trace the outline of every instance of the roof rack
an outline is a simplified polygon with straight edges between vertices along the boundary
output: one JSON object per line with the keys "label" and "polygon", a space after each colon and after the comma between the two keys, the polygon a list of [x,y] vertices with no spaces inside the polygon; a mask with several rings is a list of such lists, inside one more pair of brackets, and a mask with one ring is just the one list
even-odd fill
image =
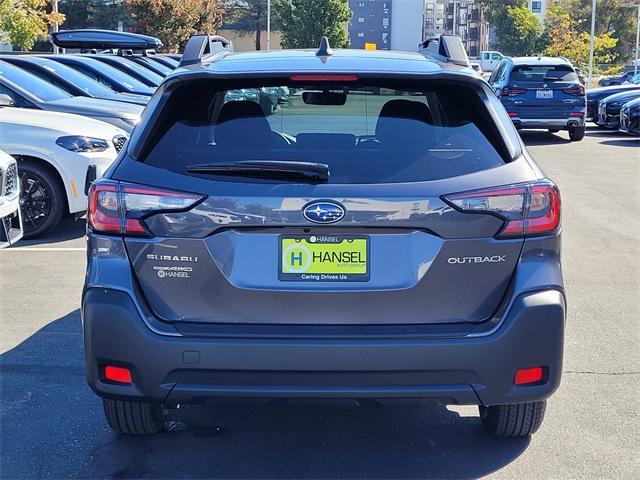
{"label": "roof rack", "polygon": [[231,42],[225,38],[218,35],[198,34],[191,37],[186,45],[179,64],[179,67],[198,64],[210,58],[211,59],[221,53],[229,53],[233,52],[233,48]]}
{"label": "roof rack", "polygon": [[425,56],[433,59],[437,61],[443,61],[463,66],[470,67],[470,63],[462,41],[460,37],[456,35],[443,35],[439,36],[441,37],[428,39],[419,45],[419,52]]}
{"label": "roof rack", "polygon": [[141,50],[145,51],[158,49],[162,47],[162,43],[158,38],[134,33],[94,29],[79,29],[77,30],[68,30],[52,33],[52,43],[56,46],[62,48],[89,50],[111,49],[124,50]]}

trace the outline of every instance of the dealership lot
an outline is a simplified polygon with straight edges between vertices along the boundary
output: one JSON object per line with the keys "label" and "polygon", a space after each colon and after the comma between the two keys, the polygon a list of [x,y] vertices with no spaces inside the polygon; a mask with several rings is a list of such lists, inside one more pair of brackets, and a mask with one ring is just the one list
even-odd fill
{"label": "dealership lot", "polygon": [[610,132],[589,129],[583,142],[569,143],[567,134],[523,133],[523,138],[546,173],[559,184],[563,197],[563,257],[569,307],[563,384],[550,400],[545,423],[533,439],[497,440],[482,432],[475,407],[348,408],[306,405],[297,407],[203,406],[184,408],[172,414],[171,432],[151,438],[117,438],[104,422],[99,399],[88,389],[84,377],[79,302],[84,273],[83,222],[67,221],[47,240],[22,242],[15,248],[0,252],[0,347],[2,371],[0,406],[1,478],[248,478],[333,478],[356,477],[385,478],[473,478],[490,475],[496,478],[637,478],[640,416],[636,393],[640,386],[639,316],[640,190],[640,140]]}

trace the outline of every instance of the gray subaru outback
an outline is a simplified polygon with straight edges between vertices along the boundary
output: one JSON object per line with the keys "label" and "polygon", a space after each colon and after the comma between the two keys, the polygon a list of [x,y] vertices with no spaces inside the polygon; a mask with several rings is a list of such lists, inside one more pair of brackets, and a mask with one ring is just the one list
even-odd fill
{"label": "gray subaru outback", "polygon": [[[529,156],[504,109],[486,82],[475,76],[457,38],[443,36],[430,44],[424,54],[330,49],[324,40],[319,50],[231,53],[220,37],[196,36],[188,43],[179,69],[168,76],[151,100],[129,142],[109,172],[90,187],[88,218],[88,266],[82,301],[86,366],[89,385],[103,399],[106,418],[114,431],[125,434],[158,433],[170,409],[183,404],[247,398],[259,403],[324,399],[385,404],[431,403],[479,405],[481,423],[493,436],[529,436],[541,426],[547,400],[560,383],[566,307],[560,261],[560,194]],[[264,87],[288,92],[273,113],[231,92]]]}

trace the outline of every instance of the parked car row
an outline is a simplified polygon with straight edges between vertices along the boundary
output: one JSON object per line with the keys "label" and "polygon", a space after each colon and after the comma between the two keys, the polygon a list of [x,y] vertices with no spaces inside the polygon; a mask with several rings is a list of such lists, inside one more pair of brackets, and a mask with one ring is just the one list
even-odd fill
{"label": "parked car row", "polygon": [[596,123],[600,128],[616,129],[635,136],[640,136],[640,74],[629,77],[623,84],[596,88],[587,91],[587,120]]}
{"label": "parked car row", "polygon": [[639,114],[637,101],[640,97],[640,74],[621,77],[623,84],[614,84],[585,91],[579,72],[567,59],[560,57],[504,57],[493,71],[488,81],[495,93],[501,100],[517,129],[546,129],[551,132],[567,130],[571,141],[583,140],[586,130],[586,122],[591,121],[603,128],[617,129],[632,135],[640,135]]}
{"label": "parked car row", "polygon": [[[25,238],[39,236],[54,228],[65,214],[83,214],[87,206],[85,185],[103,174],[123,147],[152,95],[167,75],[180,65],[180,55],[155,54],[153,49],[162,43],[153,37],[126,33],[97,30],[76,30],[54,34],[53,43],[77,53],[54,54],[0,55],[0,149],[16,158],[20,178],[22,219]],[[290,92],[286,87],[264,87],[228,91],[228,101],[249,101],[257,103],[267,116],[275,113],[279,105],[288,99]],[[6,236],[0,228],[0,246]]]}
{"label": "parked car row", "polygon": [[[65,215],[82,215],[87,209],[86,189],[91,181],[102,176],[123,148],[149,99],[166,75],[180,64],[174,56],[154,54],[146,48],[136,51],[120,49],[117,45],[118,38],[135,38],[143,36],[116,33],[114,48],[109,50],[106,43],[94,44],[101,31],[77,31],[75,43],[67,41],[64,46],[82,52],[72,54],[0,55],[0,140],[0,214],[0,246],[10,245],[23,235],[27,238],[41,236],[53,229]],[[15,187],[8,181],[14,168],[17,173]],[[13,159],[8,167],[4,151]],[[154,45],[162,44],[156,39],[151,39]],[[19,208],[15,208],[19,193]],[[141,46],[149,47],[148,40]]]}

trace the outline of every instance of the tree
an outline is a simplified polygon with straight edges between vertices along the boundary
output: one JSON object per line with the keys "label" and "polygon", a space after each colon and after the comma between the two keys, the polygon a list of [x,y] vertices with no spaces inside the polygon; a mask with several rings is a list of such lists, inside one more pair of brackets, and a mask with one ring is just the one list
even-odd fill
{"label": "tree", "polygon": [[[586,69],[588,65],[590,45],[590,31],[579,31],[569,12],[561,6],[556,4],[549,7],[546,14],[544,39],[546,44],[545,53],[552,56],[562,56],[567,58],[580,68]],[[600,73],[597,65],[614,63],[618,55],[615,48],[619,41],[608,32],[602,32],[594,37],[594,65],[596,73]]]}
{"label": "tree", "polygon": [[267,19],[267,0],[230,0],[227,5],[226,10],[226,22],[234,24],[234,29],[247,34],[251,33],[255,35],[255,46],[256,50],[261,50],[261,32],[266,29]]}
{"label": "tree", "polygon": [[498,23],[494,24],[497,32],[497,46],[500,51],[509,55],[529,55],[537,53],[543,31],[543,26],[537,17],[525,6],[507,6],[503,14],[498,17]]}
{"label": "tree", "polygon": [[125,0],[125,5],[132,17],[138,32],[157,37],[162,41],[166,49],[170,51],[178,51],[188,40],[191,36],[197,33],[214,33],[217,27],[221,25],[224,14],[224,6],[217,0]]}
{"label": "tree", "polygon": [[322,36],[327,36],[332,47],[346,47],[349,43],[346,26],[351,16],[347,0],[274,0],[273,12],[279,23],[282,39],[281,44],[283,48],[313,48],[318,46]]}
{"label": "tree", "polygon": [[13,46],[23,50],[30,50],[34,45],[36,40],[45,37],[48,33],[48,27],[55,23],[61,24],[64,20],[64,15],[47,12],[46,7],[46,0],[0,0],[0,32],[2,32],[2,40],[10,42]]}
{"label": "tree", "polygon": [[[596,35],[607,33],[612,37],[619,39],[613,51],[623,60],[627,60],[631,57],[631,53],[635,43],[636,24],[637,20],[636,9],[622,7],[626,4],[634,4],[633,0],[597,0],[596,13]],[[550,6],[558,6],[568,13],[570,18],[572,27],[581,32],[590,32],[592,0],[553,0]]]}

